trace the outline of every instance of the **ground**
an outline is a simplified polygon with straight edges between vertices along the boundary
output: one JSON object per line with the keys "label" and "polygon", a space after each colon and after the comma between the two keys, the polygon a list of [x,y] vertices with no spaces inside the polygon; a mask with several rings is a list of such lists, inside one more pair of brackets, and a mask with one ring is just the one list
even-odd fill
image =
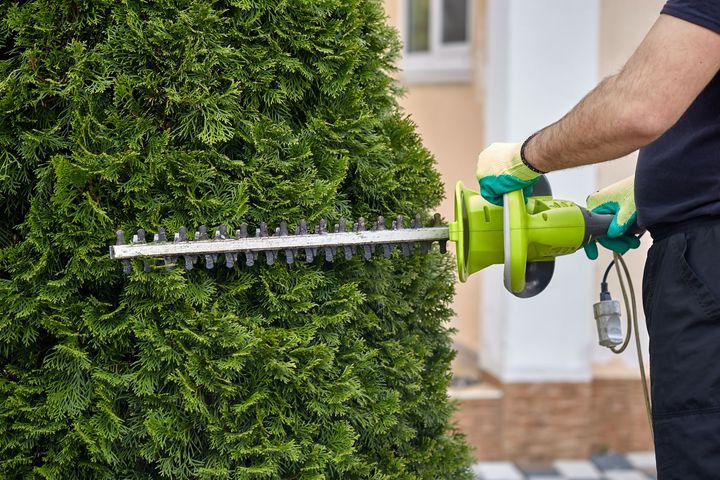
{"label": "ground", "polygon": [[482,462],[476,464],[473,468],[477,480],[647,480],[656,478],[654,454],[650,452],[637,452],[624,455],[615,454],[597,455],[587,460],[560,460],[538,463]]}

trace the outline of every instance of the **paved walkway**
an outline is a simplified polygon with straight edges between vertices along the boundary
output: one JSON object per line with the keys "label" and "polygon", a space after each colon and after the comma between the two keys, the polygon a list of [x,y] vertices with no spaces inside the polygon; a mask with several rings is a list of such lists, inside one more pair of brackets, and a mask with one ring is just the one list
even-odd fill
{"label": "paved walkway", "polygon": [[597,455],[588,460],[560,460],[540,463],[480,462],[473,467],[477,480],[647,480],[656,478],[654,453],[648,452],[638,452],[623,455],[617,454]]}

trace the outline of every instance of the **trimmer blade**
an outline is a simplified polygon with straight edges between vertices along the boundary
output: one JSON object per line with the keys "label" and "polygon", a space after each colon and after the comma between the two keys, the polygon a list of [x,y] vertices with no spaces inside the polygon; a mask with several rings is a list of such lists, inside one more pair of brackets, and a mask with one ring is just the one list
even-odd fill
{"label": "trimmer blade", "polygon": [[369,231],[365,218],[360,218],[353,224],[342,217],[334,226],[334,231],[329,232],[327,219],[320,219],[312,234],[305,219],[299,222],[292,234],[288,222],[283,221],[272,231],[265,222],[259,224],[254,236],[249,236],[247,224],[241,224],[232,238],[229,234],[229,227],[223,224],[218,227],[211,239],[205,225],[200,225],[192,240],[188,238],[187,229],[182,226],[169,242],[166,230],[159,229],[152,242],[146,242],[146,232],[142,229],[138,230],[131,243],[126,244],[123,230],[116,232],[117,244],[110,247],[111,258],[123,261],[123,271],[130,273],[131,267],[130,258],[144,258],[144,271],[150,271],[149,258],[162,258],[166,269],[171,269],[182,256],[186,270],[192,270],[198,258],[203,258],[206,269],[212,269],[218,264],[219,256],[223,254],[225,267],[232,268],[244,253],[246,266],[253,266],[261,253],[265,255],[265,264],[272,265],[279,261],[281,251],[287,264],[295,264],[302,254],[306,263],[312,263],[318,256],[318,251],[322,249],[324,261],[331,262],[338,258],[349,260],[359,253],[366,260],[370,260],[378,247],[385,257],[390,257],[397,246],[405,257],[411,255],[416,244],[422,253],[428,253],[433,242],[438,242],[443,253],[449,236],[448,227],[439,225],[439,216],[435,216],[433,227],[423,227],[420,216],[415,216],[411,222],[411,228],[406,228],[403,217],[398,215],[392,223],[392,229],[387,229],[384,217],[380,216]]}

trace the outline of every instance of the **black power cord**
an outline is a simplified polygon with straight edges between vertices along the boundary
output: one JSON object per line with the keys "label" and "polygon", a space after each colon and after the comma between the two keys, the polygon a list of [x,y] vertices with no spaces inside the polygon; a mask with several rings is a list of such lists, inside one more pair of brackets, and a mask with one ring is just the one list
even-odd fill
{"label": "black power cord", "polygon": [[[627,333],[625,340],[619,348],[615,345],[607,345],[614,354],[622,353],[628,345],[634,328],[636,347],[647,416],[651,434],[653,438],[653,430],[650,395],[643,360],[639,335],[636,299],[630,273],[625,261],[621,255],[615,252],[612,260],[604,273],[601,285],[601,301],[594,306],[596,322],[603,316],[607,317],[615,314],[619,325],[619,304],[615,307],[609,308],[611,303],[617,303],[612,300],[607,284],[607,280],[610,271],[614,265],[622,292],[623,300],[628,314]],[[627,282],[627,291],[623,277]]]}

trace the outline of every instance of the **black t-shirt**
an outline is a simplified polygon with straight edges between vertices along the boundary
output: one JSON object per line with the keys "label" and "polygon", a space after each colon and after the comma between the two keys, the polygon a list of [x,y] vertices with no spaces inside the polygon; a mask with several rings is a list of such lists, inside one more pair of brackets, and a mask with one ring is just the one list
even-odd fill
{"label": "black t-shirt", "polygon": [[[654,142],[641,150],[636,168],[635,193],[639,224],[644,227],[662,224],[675,223],[705,215],[720,215],[720,73],[710,82],[675,125]],[[682,19],[720,33],[720,0],[669,0],[661,12]]]}

